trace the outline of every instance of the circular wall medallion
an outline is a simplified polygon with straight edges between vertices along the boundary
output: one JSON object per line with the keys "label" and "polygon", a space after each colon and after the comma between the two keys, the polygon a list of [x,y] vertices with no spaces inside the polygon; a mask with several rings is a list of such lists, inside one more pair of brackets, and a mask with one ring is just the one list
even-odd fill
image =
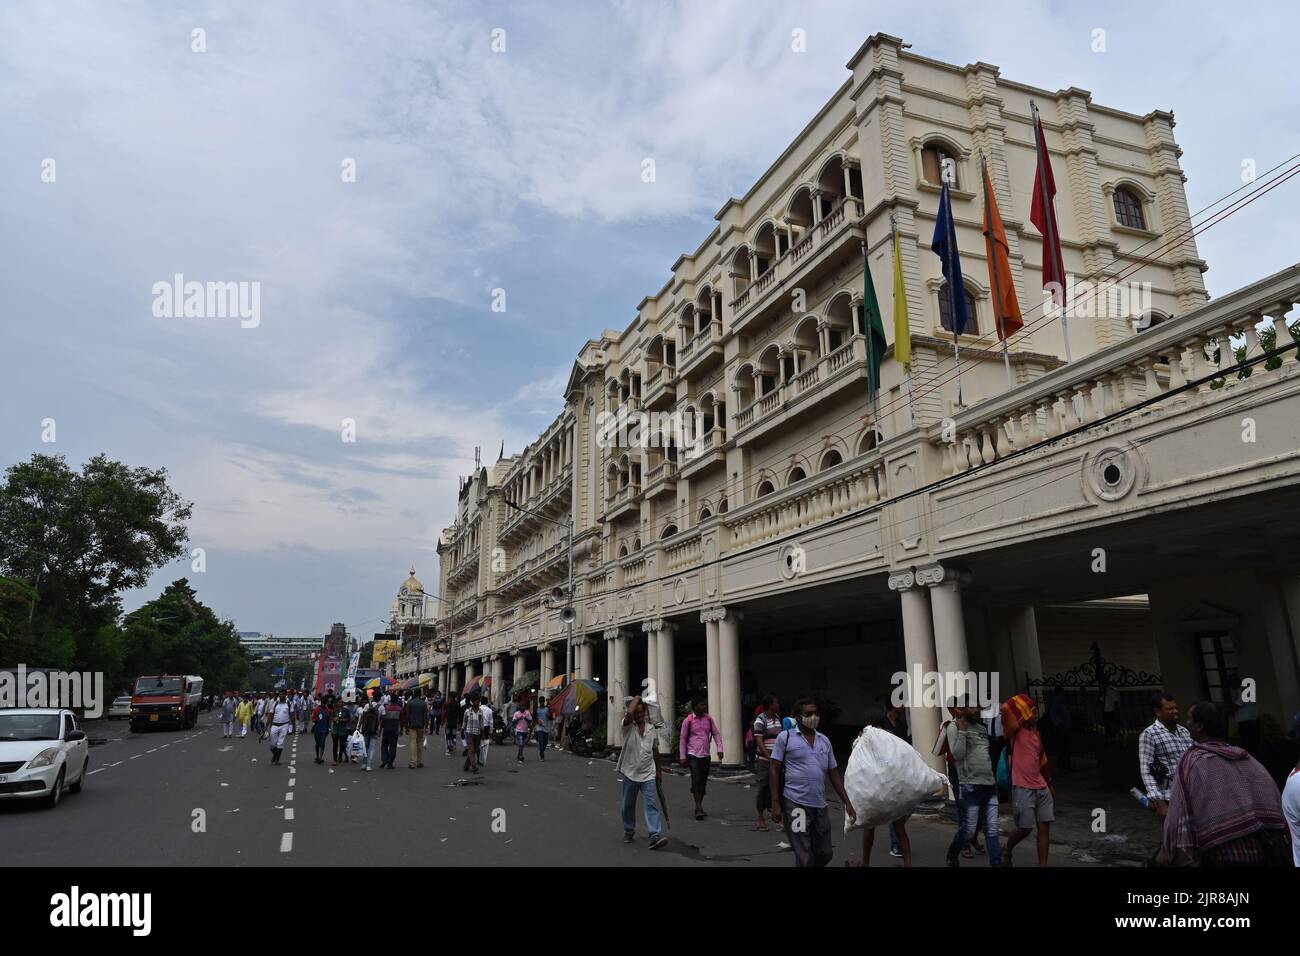
{"label": "circular wall medallion", "polygon": [[685,579],[680,577],[675,580],[673,587],[673,594],[674,602],[679,605],[685,602],[687,591],[687,585]]}
{"label": "circular wall medallion", "polygon": [[1127,496],[1136,486],[1142,475],[1142,460],[1133,448],[1109,446],[1100,449],[1086,457],[1084,463],[1085,488],[1103,501],[1117,501]]}

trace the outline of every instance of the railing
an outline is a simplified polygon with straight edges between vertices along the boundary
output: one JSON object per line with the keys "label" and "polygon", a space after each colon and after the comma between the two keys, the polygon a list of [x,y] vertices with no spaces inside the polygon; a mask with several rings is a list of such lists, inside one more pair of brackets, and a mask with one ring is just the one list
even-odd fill
{"label": "railing", "polygon": [[852,510],[872,505],[887,497],[883,460],[878,457],[873,462],[850,469],[838,468],[814,477],[815,484],[807,488],[804,481],[794,488],[768,495],[725,517],[723,524],[731,533],[730,547],[740,548],[793,532]]}
{"label": "railing", "polygon": [[702,552],[702,545],[700,533],[697,529],[686,533],[687,537],[683,538],[680,534],[671,544],[666,544],[664,548],[664,561],[666,570],[670,573],[691,565],[700,559]]}
{"label": "railing", "polygon": [[756,406],[752,404],[736,413],[736,425],[738,431],[747,427],[753,422]]}
{"label": "railing", "polygon": [[782,388],[779,384],[770,392],[759,399],[757,403],[758,411],[758,415],[765,416],[780,405],[782,398],[781,392]]}
{"label": "railing", "polygon": [[644,556],[627,558],[622,566],[623,574],[623,582],[624,586],[636,585],[644,582],[646,575],[646,560]]}
{"label": "railing", "polygon": [[[1252,329],[1269,316],[1277,327],[1300,298],[1300,266],[1295,266],[1140,334],[1057,369],[954,416],[952,431],[933,425],[927,439],[942,452],[942,473],[946,476],[994,462],[1014,452],[1118,413],[1136,403],[1179,390],[1237,362],[1231,339],[1244,336],[1248,357],[1262,354]],[[1218,389],[1234,389],[1273,373],[1263,363],[1252,366],[1247,377],[1232,375],[1205,382],[1171,400],[1182,403]],[[1279,337],[1283,346],[1291,344],[1291,335],[1285,332]],[[1283,369],[1293,360],[1289,354],[1283,360]]]}

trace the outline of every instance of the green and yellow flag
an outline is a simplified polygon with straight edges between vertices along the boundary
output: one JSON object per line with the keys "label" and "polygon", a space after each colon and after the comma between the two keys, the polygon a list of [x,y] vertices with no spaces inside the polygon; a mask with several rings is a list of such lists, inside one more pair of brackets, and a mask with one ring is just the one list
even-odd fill
{"label": "green and yellow flag", "polygon": [[906,368],[910,368],[910,326],[907,300],[898,235],[896,227],[893,232],[894,258],[893,285],[893,313],[895,340],[895,359]]}

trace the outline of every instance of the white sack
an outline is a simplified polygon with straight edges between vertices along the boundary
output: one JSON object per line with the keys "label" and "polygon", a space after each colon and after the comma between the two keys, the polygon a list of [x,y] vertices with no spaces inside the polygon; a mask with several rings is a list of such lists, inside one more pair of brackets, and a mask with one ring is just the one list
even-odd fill
{"label": "white sack", "polygon": [[845,788],[857,815],[856,824],[850,825],[846,814],[845,833],[855,827],[872,827],[885,825],[907,815],[927,799],[946,796],[951,790],[948,778],[930,767],[906,740],[884,730],[868,725],[856,739],[844,773]]}

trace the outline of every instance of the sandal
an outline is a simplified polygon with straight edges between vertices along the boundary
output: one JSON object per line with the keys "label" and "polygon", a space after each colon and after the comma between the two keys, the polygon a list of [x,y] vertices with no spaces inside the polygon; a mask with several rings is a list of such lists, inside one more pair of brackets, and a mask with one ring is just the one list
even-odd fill
{"label": "sandal", "polygon": [[973,859],[974,855],[973,851],[969,843],[962,851],[962,857],[965,859]]}

